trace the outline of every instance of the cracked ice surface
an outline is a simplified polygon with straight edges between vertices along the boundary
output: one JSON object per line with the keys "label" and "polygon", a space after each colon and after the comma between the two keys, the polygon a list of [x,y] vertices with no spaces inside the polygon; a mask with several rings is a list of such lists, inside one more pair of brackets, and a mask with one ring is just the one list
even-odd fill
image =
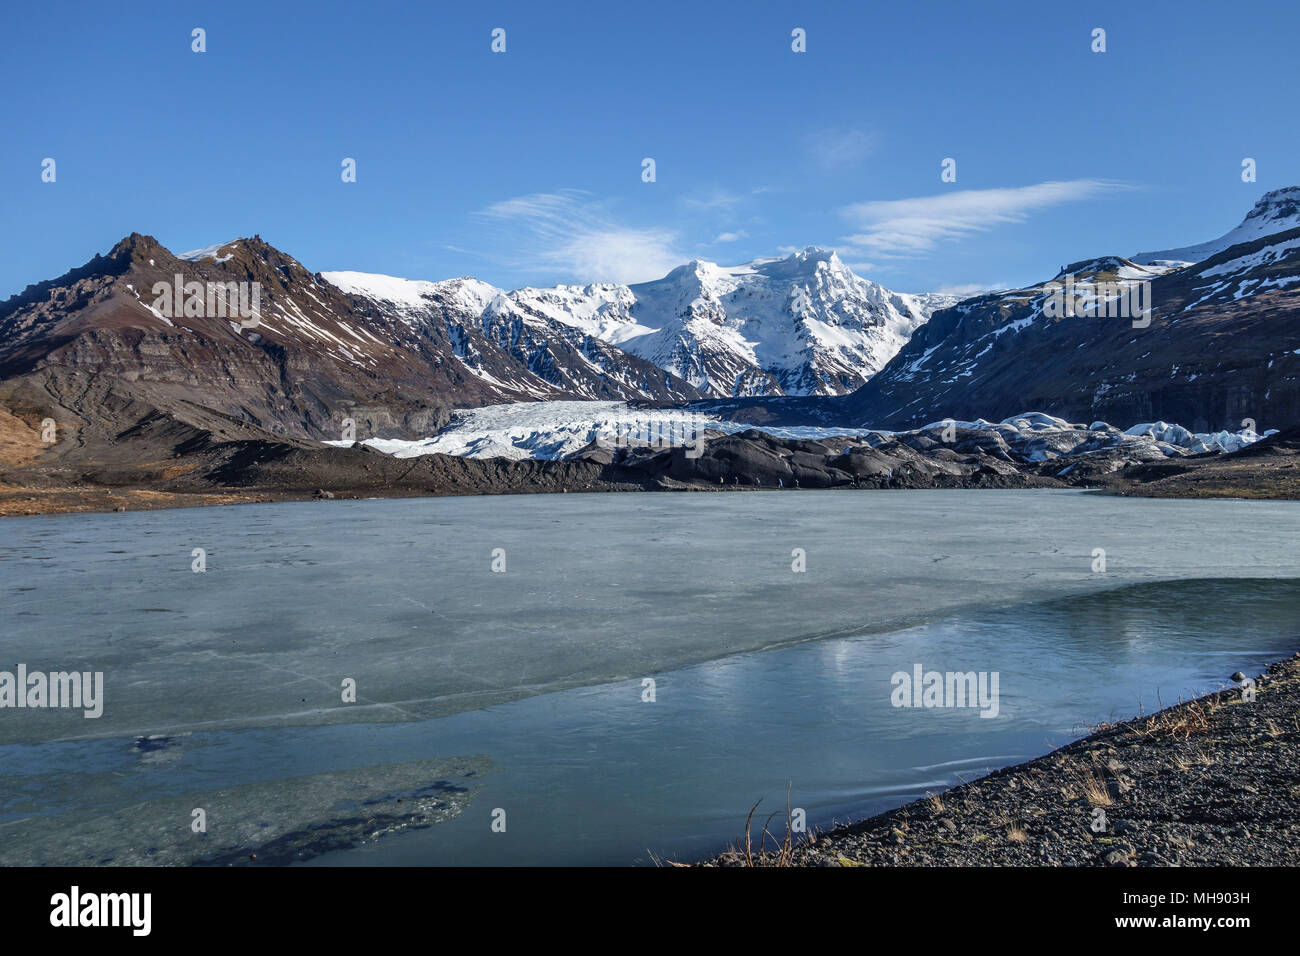
{"label": "cracked ice surface", "polygon": [[[25,810],[34,815],[0,823],[0,866],[195,865],[283,865],[373,841],[396,832],[430,827],[461,813],[470,802],[484,758],[459,758],[450,760],[430,760],[259,781],[122,805],[121,794],[132,792],[122,772],[61,774],[40,788],[41,808],[25,807],[7,799],[5,816]],[[91,810],[76,805],[58,816],[48,813],[48,803],[60,800],[86,801]],[[98,801],[117,794],[116,808],[106,810]],[[202,829],[192,826],[196,807],[204,812]],[[178,760],[181,751],[173,737],[167,747]],[[21,774],[6,781],[11,786],[24,782]]]}

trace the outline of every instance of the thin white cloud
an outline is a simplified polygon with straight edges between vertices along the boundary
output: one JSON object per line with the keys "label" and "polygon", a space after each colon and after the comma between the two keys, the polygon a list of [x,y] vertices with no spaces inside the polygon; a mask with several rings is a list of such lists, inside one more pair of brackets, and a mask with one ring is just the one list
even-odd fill
{"label": "thin white cloud", "polygon": [[1082,179],[1070,181],[1051,181],[1023,187],[952,191],[924,197],[853,204],[841,210],[842,215],[861,231],[847,237],[845,241],[869,255],[892,257],[916,256],[931,252],[939,242],[959,240],[1000,225],[1024,222],[1032,213],[1065,203],[1086,200],[1133,187],[1107,180]]}
{"label": "thin white cloud", "polygon": [[962,299],[1006,288],[1004,284],[988,283],[967,283],[941,286],[930,291],[936,294],[960,296]]}
{"label": "thin white cloud", "polygon": [[875,141],[873,136],[861,130],[855,129],[846,130],[825,130],[810,135],[806,140],[806,146],[811,156],[818,165],[828,169],[852,166],[864,159],[873,151]]}
{"label": "thin white cloud", "polygon": [[603,281],[630,283],[659,278],[688,258],[677,250],[679,235],[670,229],[626,227],[612,220],[601,204],[594,202],[587,194],[573,189],[552,193],[533,194],[492,204],[474,215],[508,229],[504,231],[514,245],[513,265],[526,272],[560,271],[581,282]]}
{"label": "thin white cloud", "polygon": [[675,250],[676,233],[663,230],[610,229],[593,231],[574,236],[568,243],[556,249],[549,258],[556,264],[569,269],[575,276],[587,281],[619,282],[628,284],[660,278],[688,258]]}
{"label": "thin white cloud", "polygon": [[745,197],[738,195],[717,190],[706,196],[686,197],[681,200],[684,205],[693,209],[706,210],[731,210],[743,201]]}
{"label": "thin white cloud", "polygon": [[715,243],[727,243],[737,241],[747,237],[747,233],[743,231],[730,231],[720,233],[714,240]]}

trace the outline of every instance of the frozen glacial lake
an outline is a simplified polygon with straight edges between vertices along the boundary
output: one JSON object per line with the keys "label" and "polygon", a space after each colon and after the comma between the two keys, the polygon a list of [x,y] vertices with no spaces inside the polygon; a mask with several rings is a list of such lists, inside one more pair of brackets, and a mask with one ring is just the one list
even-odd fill
{"label": "frozen glacial lake", "polygon": [[[244,862],[402,863],[622,863],[708,855],[739,834],[749,806],[784,807],[786,784],[814,825],[878,810],[1061,744],[1094,724],[1221,685],[1235,669],[1251,672],[1300,645],[1300,504],[1285,502],[1136,500],[1061,491],[789,492],[777,493],[569,495],[295,503],[121,514],[20,518],[0,522],[5,669],[103,671],[105,708],[97,720],[67,709],[0,709],[0,863]],[[941,671],[998,671],[999,716],[984,720],[977,710],[891,707],[891,675],[918,665]],[[191,829],[194,809],[206,812],[206,833]],[[356,702],[342,701],[343,681],[356,681]],[[194,548],[205,550],[206,572],[194,572]],[[505,810],[506,832],[491,829],[496,809]],[[655,680],[655,701],[643,700],[645,678]]]}

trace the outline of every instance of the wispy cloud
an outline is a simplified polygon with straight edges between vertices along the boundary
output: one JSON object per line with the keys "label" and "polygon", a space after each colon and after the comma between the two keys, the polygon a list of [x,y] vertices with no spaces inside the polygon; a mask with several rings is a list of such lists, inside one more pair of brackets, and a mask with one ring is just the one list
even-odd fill
{"label": "wispy cloud", "polygon": [[872,152],[875,144],[875,138],[867,132],[856,129],[826,130],[815,133],[806,138],[805,145],[816,164],[828,169],[852,166],[864,159]]}
{"label": "wispy cloud", "polygon": [[495,203],[475,213],[478,218],[507,228],[515,250],[511,264],[522,271],[562,272],[579,281],[637,282],[658,278],[687,258],[676,249],[680,238],[674,230],[659,228],[633,228],[614,222],[603,205],[579,190],[565,190],[519,197]]}
{"label": "wispy cloud", "polygon": [[1006,284],[992,283],[969,283],[965,284],[944,285],[931,290],[934,294],[953,295],[962,298],[966,298],[997,290],[1006,288]]}
{"label": "wispy cloud", "polygon": [[704,210],[725,211],[733,209],[744,201],[745,197],[737,194],[717,190],[705,196],[684,197],[681,201],[687,207],[698,210]]}
{"label": "wispy cloud", "polygon": [[740,231],[729,231],[723,232],[716,236],[714,243],[727,243],[737,241],[747,237],[747,233],[742,230]]}
{"label": "wispy cloud", "polygon": [[955,191],[925,197],[858,203],[840,210],[845,218],[862,231],[847,237],[845,241],[870,255],[892,257],[916,256],[930,252],[939,242],[959,240],[1000,225],[1023,222],[1033,213],[1064,203],[1082,201],[1133,187],[1106,180],[1081,179],[1069,181],[1052,181],[1021,187]]}

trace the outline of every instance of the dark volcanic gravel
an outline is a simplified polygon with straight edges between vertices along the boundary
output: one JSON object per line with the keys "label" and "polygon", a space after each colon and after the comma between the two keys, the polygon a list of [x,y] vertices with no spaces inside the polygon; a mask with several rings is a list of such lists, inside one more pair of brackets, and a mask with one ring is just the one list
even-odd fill
{"label": "dark volcanic gravel", "polygon": [[890,866],[1221,866],[1296,865],[1300,854],[1300,654],[1270,667],[1258,680],[1253,703],[1237,686],[1121,724],[1107,727],[1051,753],[869,819],[821,833],[795,846],[784,862],[775,856],[769,839],[765,858],[729,852],[705,865]]}

